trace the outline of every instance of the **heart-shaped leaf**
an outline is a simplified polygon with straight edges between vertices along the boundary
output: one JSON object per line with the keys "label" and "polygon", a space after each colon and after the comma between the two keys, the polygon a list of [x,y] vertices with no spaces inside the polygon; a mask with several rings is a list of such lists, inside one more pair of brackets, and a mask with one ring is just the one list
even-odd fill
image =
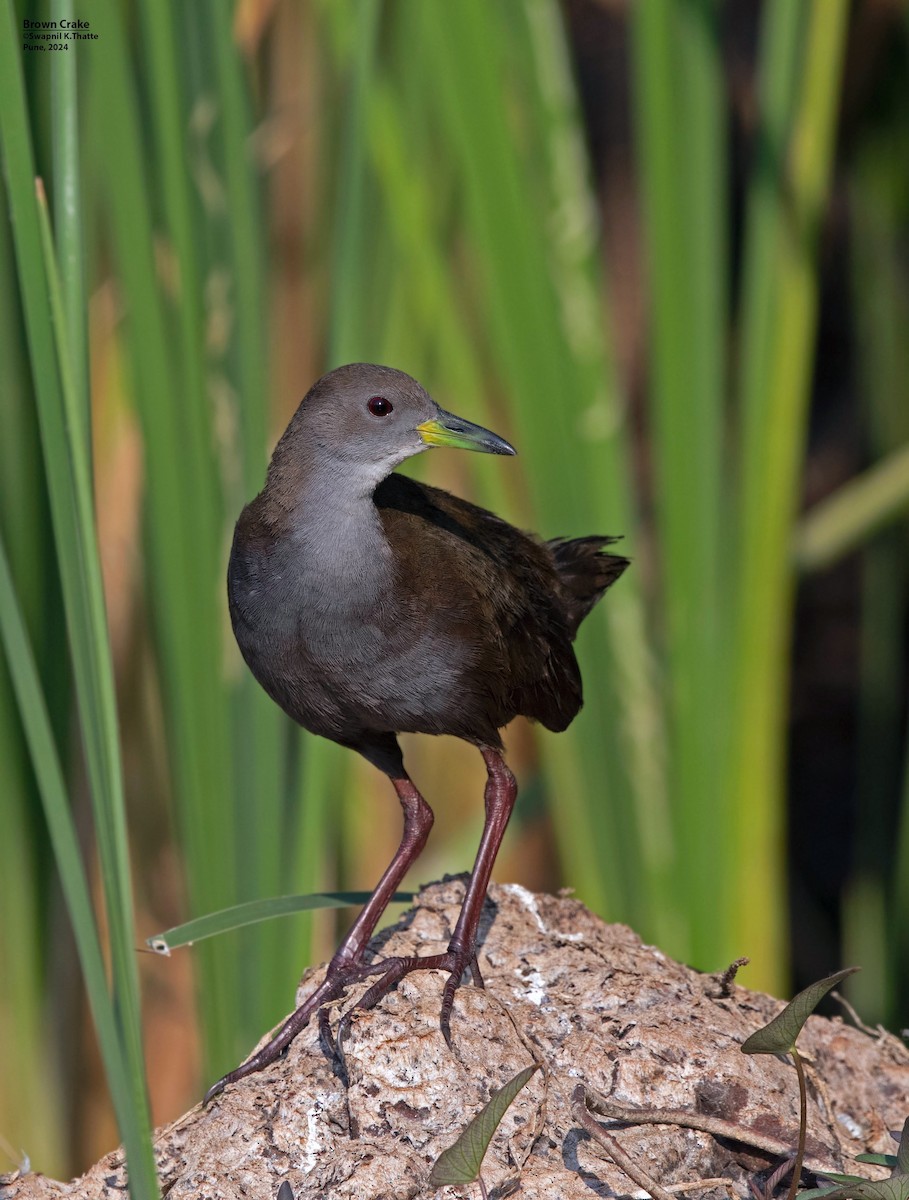
{"label": "heart-shaped leaf", "polygon": [[789,1053],[794,1049],[797,1038],[805,1022],[822,998],[842,980],[860,968],[850,967],[829,976],[811,985],[794,997],[778,1015],[766,1025],[748,1037],[740,1049],[747,1054],[770,1054]]}
{"label": "heart-shaped leaf", "polygon": [[488,1146],[507,1109],[538,1068],[538,1064],[534,1064],[520,1072],[495,1093],[485,1106],[470,1122],[453,1145],[441,1153],[433,1166],[430,1176],[430,1183],[436,1187],[471,1183],[477,1178]]}

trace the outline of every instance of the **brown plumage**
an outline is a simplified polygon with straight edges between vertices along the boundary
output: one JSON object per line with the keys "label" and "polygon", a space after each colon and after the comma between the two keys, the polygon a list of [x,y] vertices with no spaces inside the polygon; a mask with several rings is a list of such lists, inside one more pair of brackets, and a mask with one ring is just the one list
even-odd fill
{"label": "brown plumage", "polygon": [[[296,1034],[322,1005],[368,974],[380,976],[358,1004],[369,1008],[408,971],[438,966],[451,974],[443,992],[442,1027],[447,1039],[454,991],[467,968],[479,983],[475,934],[490,872],[516,796],[515,780],[503,761],[500,729],[520,714],[557,731],[566,728],[582,705],[581,677],[571,643],[582,620],[628,563],[604,550],[614,539],[592,536],[543,542],[469,502],[391,472],[396,465],[431,445],[449,445],[501,454],[515,453],[500,437],[442,411],[413,378],[388,368],[353,363],[322,378],[307,395],[275,450],[264,490],[243,510],[236,529],[227,577],[233,631],[249,667],[270,696],[304,728],[356,750],[388,775],[405,810],[402,844],[365,909],[332,960],[324,983],[262,1051],[213,1087],[209,1095],[274,1059]],[[406,773],[396,735],[402,732],[455,735],[478,746],[487,764],[486,828],[455,933],[445,955],[364,965],[364,949],[382,911],[427,838],[433,815]]]}

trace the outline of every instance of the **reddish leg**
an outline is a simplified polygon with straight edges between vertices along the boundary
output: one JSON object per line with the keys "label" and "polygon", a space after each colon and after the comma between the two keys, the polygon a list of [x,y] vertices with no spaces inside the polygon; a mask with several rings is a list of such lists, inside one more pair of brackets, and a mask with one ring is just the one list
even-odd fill
{"label": "reddish leg", "polygon": [[[516,801],[517,787],[515,777],[505,763],[500,752],[483,748],[482,753],[487,767],[488,775],[484,796],[486,819],[480,845],[456,927],[447,952],[466,965],[472,964],[476,982],[482,987],[476,955],[476,944],[479,922],[492,871],[505,831]],[[453,972],[445,986],[441,1008],[440,1027],[450,1047],[450,1019],[455,991],[461,980],[463,966],[460,974]]]}
{"label": "reddish leg", "polygon": [[404,829],[400,845],[372,895],[330,962],[323,982],[287,1020],[270,1041],[255,1054],[212,1086],[205,1095],[203,1105],[207,1103],[228,1085],[266,1067],[277,1059],[323,1004],[339,997],[349,985],[373,972],[361,963],[363,953],[381,916],[407,871],[424,847],[433,823],[433,813],[406,774],[391,779],[403,809]]}
{"label": "reddish leg", "polygon": [[372,1008],[406,975],[416,970],[441,969],[451,972],[443,992],[440,1019],[441,1031],[450,1047],[450,1020],[455,992],[466,970],[470,968],[476,984],[483,987],[476,958],[476,943],[479,921],[493,866],[515,803],[517,791],[515,778],[498,751],[482,748],[482,753],[487,766],[488,776],[485,792],[485,825],[479,849],[456,926],[446,953],[437,955],[390,958],[363,970],[364,975],[381,971],[381,976],[343,1018],[339,1030],[339,1043],[354,1010]]}

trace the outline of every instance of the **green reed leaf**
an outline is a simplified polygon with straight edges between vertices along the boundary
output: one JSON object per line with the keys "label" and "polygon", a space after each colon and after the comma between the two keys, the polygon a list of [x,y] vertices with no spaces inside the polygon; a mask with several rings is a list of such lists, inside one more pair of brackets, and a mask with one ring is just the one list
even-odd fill
{"label": "green reed leaf", "polygon": [[[300,895],[292,895],[256,900],[227,908],[192,920],[147,938],[146,943],[153,952],[166,956],[174,949],[223,933],[282,916],[313,910],[365,904],[370,899],[370,893],[354,891]],[[414,898],[412,892],[396,892],[389,903],[410,903]]]}

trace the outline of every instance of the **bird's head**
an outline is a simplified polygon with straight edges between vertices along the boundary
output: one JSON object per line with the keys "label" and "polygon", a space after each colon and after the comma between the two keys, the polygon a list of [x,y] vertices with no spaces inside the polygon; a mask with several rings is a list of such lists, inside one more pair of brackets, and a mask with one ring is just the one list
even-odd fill
{"label": "bird's head", "polygon": [[512,455],[516,452],[508,442],[488,430],[443,410],[416,380],[399,370],[371,364],[350,364],[331,371],[316,382],[301,403],[274,453],[273,466],[293,455],[304,455],[310,463],[316,460],[374,487],[401,462],[431,447],[446,446],[497,454]]}

